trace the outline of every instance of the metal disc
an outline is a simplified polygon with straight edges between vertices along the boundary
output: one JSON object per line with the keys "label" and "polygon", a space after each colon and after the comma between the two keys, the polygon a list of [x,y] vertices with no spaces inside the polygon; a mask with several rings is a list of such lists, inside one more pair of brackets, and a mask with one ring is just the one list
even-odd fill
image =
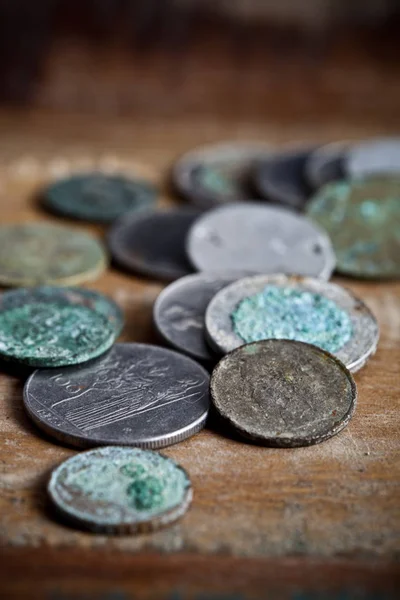
{"label": "metal disc", "polygon": [[117,221],[111,230],[108,240],[111,253],[114,260],[124,268],[148,276],[170,281],[191,273],[193,270],[186,257],[185,242],[188,230],[200,213],[194,210],[183,209],[164,211],[145,211],[127,216]]}
{"label": "metal disc", "polygon": [[346,173],[353,178],[358,178],[382,175],[396,175],[400,177],[400,138],[385,138],[366,141],[355,145],[348,150],[345,163]]}
{"label": "metal disc", "polygon": [[201,361],[211,361],[215,359],[215,355],[211,351],[206,343],[205,336],[205,311],[212,297],[220,290],[237,279],[239,275],[225,274],[211,274],[199,273],[184,277],[171,284],[161,292],[154,305],[153,312],[153,321],[158,332],[167,343],[179,350]]}
{"label": "metal disc", "polygon": [[357,394],[355,383],[350,373],[337,358],[315,346],[295,341],[270,339],[242,346],[224,357],[214,369],[211,380],[211,397],[217,411],[240,434],[259,444],[281,447],[305,446],[323,442],[339,432],[348,424],[355,410]]}
{"label": "metal disc", "polygon": [[173,185],[179,194],[201,209],[207,209],[222,203],[243,200],[252,196],[249,187],[250,172],[255,161],[271,154],[271,146],[260,142],[234,142],[212,145],[196,149],[185,154],[175,163],[172,172]]}
{"label": "metal disc", "polygon": [[34,372],[24,387],[24,402],[27,412],[41,429],[60,440],[79,447],[113,444],[139,446],[145,448],[159,448],[179,442],[198,432],[204,426],[209,406],[209,374],[198,363],[176,352],[147,344],[116,344],[104,358],[81,367],[59,370],[39,370]]}
{"label": "metal disc", "polygon": [[[225,354],[248,342],[266,338],[286,338],[313,343],[318,346],[323,345],[330,350],[335,343],[335,355],[352,372],[359,370],[376,351],[379,337],[379,329],[376,319],[366,305],[347,290],[335,284],[311,278],[290,277],[283,275],[261,276],[243,278],[226,287],[215,295],[206,310],[206,335],[211,346],[220,354]],[[251,321],[253,339],[245,339],[239,334],[234,315],[241,303],[251,297],[252,309],[248,317]],[[275,297],[271,298],[269,305],[263,304],[259,294],[269,289]],[[290,296],[293,291],[299,296],[290,301]],[[260,322],[263,329],[255,329]],[[270,323],[268,331],[266,323]]]}
{"label": "metal disc", "polygon": [[180,518],[186,511],[192,499],[192,489],[189,477],[185,470],[171,459],[151,451],[132,448],[109,446],[77,454],[65,461],[53,471],[48,484],[48,493],[59,513],[73,524],[96,532],[109,533],[141,533],[155,530]]}
{"label": "metal disc", "polygon": [[187,241],[187,253],[194,267],[200,271],[221,271],[261,273],[285,273],[319,277],[325,279],[329,279],[335,264],[334,254],[328,237],[323,230],[317,227],[309,220],[286,209],[248,202],[233,204],[211,210],[198,218],[190,230]]}
{"label": "metal disc", "polygon": [[308,182],[312,189],[317,189],[329,182],[336,180],[340,180],[344,178],[346,174],[345,168],[346,158],[346,152],[349,146],[348,142],[335,142],[318,148],[311,153],[305,164],[305,168],[304,173],[306,181]]}

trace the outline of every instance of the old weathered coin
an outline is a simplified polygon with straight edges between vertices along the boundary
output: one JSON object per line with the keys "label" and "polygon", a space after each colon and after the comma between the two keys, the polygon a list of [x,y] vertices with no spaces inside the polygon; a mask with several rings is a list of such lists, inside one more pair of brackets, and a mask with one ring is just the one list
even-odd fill
{"label": "old weathered coin", "polygon": [[381,175],[396,175],[400,177],[400,138],[383,138],[362,142],[351,147],[346,154],[345,166],[346,172],[350,177],[355,178],[367,177]]}
{"label": "old weathered coin", "polygon": [[125,268],[152,277],[168,280],[173,280],[191,273],[193,270],[186,257],[185,246],[186,235],[191,225],[199,215],[198,211],[186,209],[178,209],[165,211],[145,211],[131,215],[118,220],[112,228],[109,237],[109,245],[112,256],[116,262]]}
{"label": "old weathered coin", "polygon": [[269,339],[242,346],[224,357],[214,369],[211,380],[211,398],[218,413],[240,434],[259,444],[282,447],[306,446],[322,442],[338,433],[348,424],[355,410],[357,393],[355,383],[349,371],[337,358],[314,345],[288,340]]}
{"label": "old weathered coin", "polygon": [[209,348],[205,339],[205,311],[212,297],[220,290],[237,279],[240,275],[224,274],[213,274],[199,273],[184,277],[171,284],[161,292],[154,305],[153,312],[153,319],[157,330],[163,339],[172,346],[199,360],[206,361],[214,360],[214,355]]}
{"label": "old weathered coin", "polygon": [[347,290],[335,284],[312,278],[302,278],[293,276],[277,275],[265,276],[261,275],[241,279],[219,291],[209,304],[206,313],[206,334],[210,344],[219,354],[224,354],[244,344],[265,339],[290,339],[314,344],[336,355],[352,373],[359,370],[376,350],[379,337],[379,328],[376,320],[366,305]]}
{"label": "old weathered coin", "polygon": [[332,241],[336,256],[338,271],[348,275],[370,278],[400,278],[400,176],[396,177],[383,177],[339,182],[330,184],[321,189],[308,205],[307,215],[327,230]]}
{"label": "old weathered coin", "polygon": [[74,524],[96,532],[111,533],[140,533],[154,530],[173,522],[185,513],[192,499],[192,490],[190,480],[185,470],[171,459],[151,451],[134,448],[109,446],[77,454],[65,461],[53,471],[48,486],[49,496],[60,514]]}
{"label": "old weathered coin", "polygon": [[261,273],[285,273],[319,277],[325,279],[329,278],[333,270],[335,262],[334,255],[329,238],[323,230],[317,227],[309,220],[286,209],[247,202],[231,204],[211,210],[199,217],[190,230],[187,242],[188,255],[194,267],[201,271],[221,271]]}
{"label": "old weathered coin", "polygon": [[244,200],[252,196],[249,186],[251,169],[255,161],[270,154],[272,149],[269,145],[258,142],[231,142],[199,148],[185,154],[175,163],[172,173],[172,177],[175,188],[180,194],[192,203],[202,209],[207,209],[222,203]]}
{"label": "old weathered coin", "polygon": [[116,344],[106,356],[89,364],[79,367],[60,370],[37,370],[28,380],[24,389],[24,403],[28,413],[40,428],[62,441],[81,447],[112,444],[138,446],[146,448],[158,448],[170,445],[185,439],[198,432],[204,426],[209,406],[209,376],[205,369],[191,359],[174,351],[146,344]]}
{"label": "old weathered coin", "polygon": [[0,285],[7,286],[32,286],[45,284],[64,285],[74,285],[97,278],[105,268],[107,263],[106,255],[101,245],[91,236],[84,232],[71,228],[45,223],[36,223],[0,226]]}
{"label": "old weathered coin", "polygon": [[304,171],[305,179],[314,190],[319,188],[329,182],[343,179],[346,175],[346,153],[349,147],[348,142],[334,142],[318,148],[311,153],[306,162]]}
{"label": "old weathered coin", "polygon": [[259,194],[264,198],[272,202],[284,205],[295,210],[303,210],[307,202],[310,195],[310,188],[305,179],[304,174],[305,165],[309,158],[315,147],[304,147],[306,148],[289,149],[261,160],[255,164],[252,175],[254,184]]}
{"label": "old weathered coin", "polygon": [[121,175],[108,175],[97,172],[72,175],[67,178],[53,182],[43,191],[43,201],[46,207],[52,211],[68,217],[95,222],[111,222],[127,212],[148,207],[155,203],[156,197],[156,190],[151,184],[145,181],[132,179]]}

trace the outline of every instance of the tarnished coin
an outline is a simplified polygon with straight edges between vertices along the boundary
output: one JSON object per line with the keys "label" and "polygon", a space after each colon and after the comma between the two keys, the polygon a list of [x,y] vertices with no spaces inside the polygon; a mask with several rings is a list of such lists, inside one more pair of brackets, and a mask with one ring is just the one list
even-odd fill
{"label": "tarnished coin", "polygon": [[400,177],[400,138],[383,138],[362,142],[351,147],[346,154],[346,171],[349,176],[353,178],[358,178],[382,175],[396,175]]}
{"label": "tarnished coin", "polygon": [[198,218],[190,230],[187,242],[188,255],[194,267],[201,271],[221,271],[261,273],[285,273],[319,277],[325,279],[329,278],[333,270],[335,262],[334,255],[329,238],[322,229],[318,228],[309,220],[286,209],[248,202],[233,204],[211,210]]}
{"label": "tarnished coin", "polygon": [[24,403],[28,413],[38,426],[58,439],[79,447],[113,444],[138,446],[146,448],[159,448],[179,442],[195,434],[203,428],[209,408],[209,376],[205,369],[191,359],[174,351],[146,344],[116,344],[109,353],[99,360],[80,367],[60,370],[39,370],[34,372],[24,387]]}
{"label": "tarnished coin", "polygon": [[151,451],[132,448],[109,446],[77,454],[65,461],[53,471],[48,486],[48,493],[57,510],[73,524],[96,532],[128,534],[152,531],[175,521],[185,513],[192,500],[192,490],[189,477],[185,470],[171,459]]}
{"label": "tarnished coin", "polygon": [[172,346],[199,360],[210,361],[215,358],[205,341],[205,311],[212,297],[220,290],[237,279],[239,275],[225,274],[213,274],[199,273],[184,277],[171,284],[161,292],[154,305],[153,312],[153,319],[157,330],[163,339]]}
{"label": "tarnished coin", "polygon": [[198,211],[186,209],[163,211],[145,211],[131,215],[121,219],[112,227],[109,237],[109,245],[112,256],[116,262],[125,268],[148,276],[166,280],[173,280],[191,273],[193,270],[186,257],[185,244],[186,236],[190,227],[199,215]]}
{"label": "tarnished coin", "polygon": [[252,175],[254,184],[259,194],[264,198],[272,202],[284,205],[295,210],[303,210],[307,202],[310,195],[310,189],[305,179],[304,174],[305,165],[315,147],[290,149],[261,160],[256,163]]}
{"label": "tarnished coin", "polygon": [[107,263],[105,252],[99,242],[85,232],[74,229],[56,225],[35,222],[35,223],[0,226],[0,285],[7,286],[33,286],[45,284],[64,285],[74,285],[97,278],[105,268]]}
{"label": "tarnished coin", "polygon": [[211,397],[217,411],[240,434],[259,444],[281,447],[306,446],[322,442],[338,433],[348,424],[355,410],[357,393],[355,383],[349,371],[336,357],[313,345],[295,341],[270,339],[242,346],[224,357],[214,369],[211,380]]}
{"label": "tarnished coin", "polygon": [[396,178],[370,178],[363,180],[344,181],[330,184],[321,189],[308,205],[307,213],[316,223],[325,228],[330,235],[336,256],[338,271],[348,275],[370,278],[400,278],[400,176]]}
{"label": "tarnished coin", "polygon": [[305,170],[304,172],[306,181],[308,182],[312,189],[317,189],[329,182],[343,179],[346,174],[346,153],[349,147],[348,142],[334,142],[318,148],[311,153],[305,164]]}
{"label": "tarnished coin", "polygon": [[215,294],[206,311],[206,332],[210,345],[220,354],[224,354],[244,344],[265,339],[290,339],[314,344],[336,355],[352,373],[359,370],[376,350],[379,337],[379,329],[376,319],[364,303],[345,289],[337,285],[312,278],[289,277],[284,275],[259,276],[242,278]]}
{"label": "tarnished coin", "polygon": [[202,209],[207,209],[219,204],[234,201],[238,201],[251,198],[252,194],[249,190],[250,174],[254,162],[263,157],[268,156],[271,152],[271,146],[258,142],[231,142],[199,148],[185,154],[175,163],[172,173],[172,177],[175,188],[180,194],[192,203]]}
{"label": "tarnished coin", "polygon": [[67,178],[53,182],[43,191],[43,202],[48,209],[64,216],[87,221],[109,223],[127,212],[148,207],[154,204],[156,200],[156,188],[146,181],[133,179],[120,175],[107,175],[100,172],[74,174]]}

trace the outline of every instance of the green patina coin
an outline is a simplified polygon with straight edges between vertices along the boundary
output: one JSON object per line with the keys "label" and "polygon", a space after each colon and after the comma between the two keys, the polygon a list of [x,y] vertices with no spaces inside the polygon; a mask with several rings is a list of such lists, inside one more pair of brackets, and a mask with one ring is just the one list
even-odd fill
{"label": "green patina coin", "polygon": [[93,173],[79,174],[54,182],[45,189],[43,195],[43,202],[48,209],[61,215],[81,220],[106,223],[111,222],[128,212],[143,208],[149,208],[155,203],[157,194],[155,187],[145,180],[131,179],[121,175],[107,175],[95,172]]}
{"label": "green patina coin", "polygon": [[104,447],[87,452],[81,453],[67,460],[54,470],[48,485],[48,491],[51,499],[61,514],[74,523],[94,531],[112,533],[122,533],[143,532],[156,529],[174,521],[184,514],[192,500],[192,490],[189,478],[186,472],[172,460],[155,452],[127,447]]}
{"label": "green patina coin", "polygon": [[378,177],[369,179],[363,179],[333,183],[322,188],[307,206],[307,213],[313,220],[326,229],[331,239],[336,255],[338,272],[358,277],[375,278],[400,278],[400,177]]}
{"label": "green patina coin", "polygon": [[5,225],[0,227],[0,285],[7,286],[34,286],[43,284],[72,285],[97,278],[105,268],[107,264],[105,251],[98,241],[84,232],[70,228],[46,223],[31,223],[16,225]]}
{"label": "green patina coin", "polygon": [[352,323],[349,315],[330,299],[320,294],[294,288],[267,285],[263,291],[242,300],[231,315],[234,331],[244,342],[249,343],[271,338],[278,339],[287,339],[314,344],[327,351],[335,353],[349,341],[352,335]]}

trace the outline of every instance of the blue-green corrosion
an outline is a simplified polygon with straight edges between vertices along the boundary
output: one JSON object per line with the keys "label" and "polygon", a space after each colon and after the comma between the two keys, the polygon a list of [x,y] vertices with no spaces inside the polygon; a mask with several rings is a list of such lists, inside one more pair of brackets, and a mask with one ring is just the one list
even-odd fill
{"label": "blue-green corrosion", "polygon": [[352,324],[349,315],[330,299],[322,295],[290,287],[282,287],[267,285],[263,291],[242,300],[231,315],[234,331],[244,342],[248,343],[270,338],[279,339],[288,339],[310,343],[332,353],[336,352],[348,342],[352,335]]}
{"label": "blue-green corrosion", "polygon": [[237,191],[237,187],[231,179],[216,169],[208,166],[198,166],[195,171],[194,174],[196,182],[202,186],[207,192],[225,195],[234,195]]}

